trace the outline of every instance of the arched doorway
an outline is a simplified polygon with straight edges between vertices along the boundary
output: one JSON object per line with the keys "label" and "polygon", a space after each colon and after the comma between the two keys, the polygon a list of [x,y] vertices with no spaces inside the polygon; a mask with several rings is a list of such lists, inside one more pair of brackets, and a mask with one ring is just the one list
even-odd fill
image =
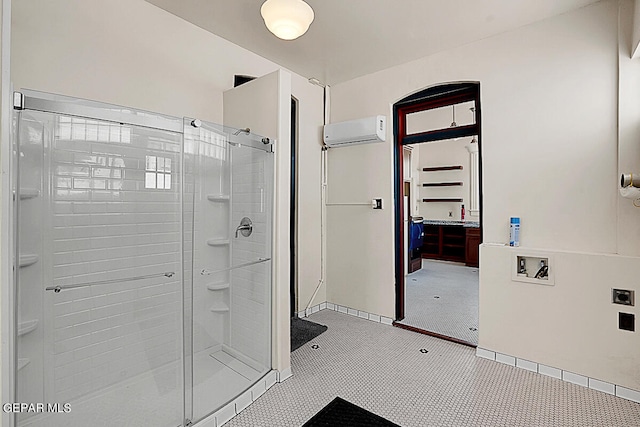
{"label": "arched doorway", "polygon": [[[468,266],[477,266],[478,246],[482,239],[482,175],[481,164],[482,150],[480,84],[476,82],[461,82],[436,85],[407,96],[394,104],[394,192],[395,228],[396,326],[403,327],[469,345],[474,345],[478,342],[465,336],[456,337],[446,331],[434,331],[401,323],[406,315],[405,308],[407,267],[411,265],[409,258],[420,255],[420,260],[412,260],[421,264],[422,258],[461,263]],[[447,141],[461,141],[465,139],[471,142],[467,147],[470,159],[465,168],[460,164],[421,165],[418,180],[418,186],[408,184],[417,180],[404,170],[410,166],[405,157],[409,148],[428,143],[446,145]],[[406,235],[412,225],[407,216],[414,220],[416,211],[441,213],[423,221],[417,215],[418,221],[426,223],[429,230],[428,236],[421,240],[419,250],[415,251]],[[443,179],[437,180],[426,178],[435,176],[434,172],[446,174],[439,176],[455,177],[462,176],[463,171],[470,179]],[[477,221],[464,221],[461,207],[466,204],[467,213],[477,214]],[[434,191],[429,197],[416,197],[416,193],[421,196],[423,191]],[[464,112],[467,116],[456,120],[456,107],[459,114]],[[442,197],[447,188],[451,188],[448,197]],[[442,211],[448,211],[449,218],[442,217]],[[476,325],[468,328],[477,330],[477,313],[476,309]],[[412,204],[414,208],[406,208],[406,203]],[[465,197],[453,190],[464,193]],[[477,222],[477,226],[469,225]]]}

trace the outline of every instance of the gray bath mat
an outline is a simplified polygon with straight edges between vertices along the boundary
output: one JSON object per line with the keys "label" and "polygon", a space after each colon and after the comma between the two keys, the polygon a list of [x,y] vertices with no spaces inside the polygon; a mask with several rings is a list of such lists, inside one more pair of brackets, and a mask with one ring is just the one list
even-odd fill
{"label": "gray bath mat", "polygon": [[327,330],[327,326],[322,325],[295,317],[291,318],[291,351],[293,351],[315,338]]}
{"label": "gray bath mat", "polygon": [[326,426],[331,427],[335,426],[346,427],[400,427],[400,426],[343,399],[337,397],[328,404],[313,417],[302,426],[305,427],[317,427]]}

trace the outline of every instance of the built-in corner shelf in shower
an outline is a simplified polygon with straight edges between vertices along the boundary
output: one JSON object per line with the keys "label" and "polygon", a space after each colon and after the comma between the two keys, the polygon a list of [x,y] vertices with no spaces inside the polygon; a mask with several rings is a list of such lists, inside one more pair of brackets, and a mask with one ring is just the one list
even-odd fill
{"label": "built-in corner shelf in shower", "polygon": [[210,311],[216,313],[225,313],[229,311],[229,307],[225,304],[221,302],[218,302],[211,306]]}
{"label": "built-in corner shelf in shower", "polygon": [[[20,191],[20,200],[23,200],[35,198],[39,196],[40,194],[40,190],[35,188],[21,188]],[[15,196],[14,194],[14,198],[15,200]]]}
{"label": "built-in corner shelf in shower", "polygon": [[19,371],[23,369],[25,367],[30,363],[30,360],[27,358],[19,358],[18,361],[18,367],[17,365],[18,371]]}
{"label": "built-in corner shelf in shower", "polygon": [[229,283],[213,283],[215,284],[211,284],[207,285],[207,289],[211,291],[220,291],[225,290],[229,288]]}
{"label": "built-in corner shelf in shower", "polygon": [[225,202],[230,200],[230,196],[229,195],[221,194],[211,194],[207,195],[207,200],[214,202]]}
{"label": "built-in corner shelf in shower", "polygon": [[215,247],[218,246],[222,246],[229,245],[229,240],[227,239],[214,238],[212,239],[208,239],[206,243],[207,243],[207,245]]}
{"label": "built-in corner shelf in shower", "polygon": [[18,336],[23,336],[36,329],[38,324],[38,320],[36,318],[35,320],[31,320],[19,323],[18,332]]}
{"label": "built-in corner shelf in shower", "polygon": [[21,254],[19,257],[19,266],[22,267],[26,267],[34,264],[39,260],[39,256],[36,254]]}

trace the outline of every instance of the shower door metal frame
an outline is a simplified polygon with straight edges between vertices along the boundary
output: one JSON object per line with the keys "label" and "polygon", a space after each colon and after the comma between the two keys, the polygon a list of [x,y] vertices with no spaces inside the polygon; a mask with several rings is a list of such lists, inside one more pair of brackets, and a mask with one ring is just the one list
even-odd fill
{"label": "shower door metal frame", "polygon": [[[124,125],[129,125],[176,133],[183,135],[182,119],[150,112],[107,104],[114,109],[109,110],[94,106],[97,102],[56,95],[30,90],[23,89],[12,93],[13,116],[11,121],[17,126],[19,122],[15,111],[27,110],[53,114],[62,114],[74,117],[92,119]],[[2,403],[15,402],[17,395],[17,369],[18,299],[18,251],[19,240],[18,238],[19,180],[17,175],[19,171],[18,161],[16,157],[19,150],[18,132],[13,128],[10,141],[11,149],[16,151],[11,157],[10,174],[11,195],[15,190],[15,203],[9,209],[12,214],[9,224],[13,240],[10,244],[9,262],[13,271],[8,296],[13,298],[7,303],[11,308],[9,315],[11,319],[7,336],[10,342],[2,342],[12,351],[2,352],[8,354],[10,374],[8,378],[11,396]],[[10,427],[18,426],[18,413],[11,413],[9,417]],[[182,409],[182,418],[184,423],[185,402],[184,398],[185,380],[182,376],[181,383],[183,396]],[[181,255],[181,266],[184,262],[184,237],[181,231],[180,247]],[[184,372],[185,360],[184,337],[182,337],[181,362]],[[185,312],[181,311],[181,327],[184,336]],[[184,153],[184,148],[180,153],[180,162],[182,168]],[[183,206],[183,192],[180,190],[180,206]],[[183,209],[180,208],[180,221],[183,225]],[[182,289],[184,300],[184,280],[183,278]]]}
{"label": "shower door metal frame", "polygon": [[[273,331],[273,299],[274,295],[273,274],[273,225],[275,210],[274,191],[275,165],[275,158],[271,158],[271,165],[265,178],[265,183],[270,191],[271,199],[268,203],[263,191],[263,204],[269,207],[264,211],[269,215],[269,219],[266,223],[267,228],[268,242],[265,246],[270,252],[270,256],[258,258],[257,260],[234,265],[232,257],[233,239],[230,238],[228,267],[214,270],[203,269],[199,274],[208,275],[224,272],[229,272],[254,265],[270,262],[268,275],[270,294],[268,300],[268,308],[269,318],[267,336],[269,344],[268,356],[270,361],[268,368],[272,372]],[[194,425],[193,399],[193,324],[194,318],[192,314],[189,325],[184,318],[183,355],[189,354],[192,359],[186,358],[183,365],[184,401],[184,418],[183,422],[185,427]],[[242,132],[226,134],[226,141],[229,158],[230,168],[233,168],[232,153],[232,148],[245,148],[262,151],[269,155],[274,155],[275,140],[263,136],[260,141],[243,138],[238,134],[244,132],[248,134],[251,130],[247,129],[237,129]],[[185,116],[183,123],[184,127],[200,128],[204,125],[211,128],[232,129],[223,125],[218,125]],[[195,420],[195,424],[206,423],[213,417],[216,412],[225,407],[226,404],[211,411]],[[194,280],[191,280],[191,300],[183,299],[183,311],[187,310],[186,304],[193,314],[193,292]],[[229,206],[232,207],[233,193],[233,175],[230,169],[229,176]],[[230,234],[233,228],[231,211],[230,209],[227,226]],[[184,164],[186,160],[183,154],[182,159],[182,172],[187,173]],[[263,376],[251,384],[245,391],[254,386]],[[227,404],[234,401],[239,396],[234,396]],[[183,129],[183,134],[186,138],[187,132]],[[194,195],[194,213],[195,211],[195,193]],[[184,215],[184,205],[183,203],[182,215]],[[181,191],[182,196],[187,192]],[[194,276],[196,271],[191,271]],[[195,239],[191,239],[194,245]],[[194,258],[192,253],[192,263]]]}
{"label": "shower door metal frame", "polygon": [[[12,85],[11,80],[11,15],[12,4],[11,0],[2,0],[2,21],[0,26],[1,36],[0,52],[2,68],[0,72],[0,128],[0,155],[2,178],[2,184],[1,193],[5,195],[1,202],[1,233],[2,237],[0,253],[0,286],[2,321],[0,336],[3,350],[1,355],[2,369],[2,381],[1,392],[5,402],[15,400],[14,389],[14,376],[15,364],[11,349],[15,347],[13,332],[17,326],[13,321],[13,303],[14,299],[13,290],[13,217],[12,200],[9,196],[13,189],[13,148],[14,140],[12,132],[12,120],[13,114],[11,102]],[[12,427],[14,423],[14,416],[3,411],[0,417],[0,424]]]}

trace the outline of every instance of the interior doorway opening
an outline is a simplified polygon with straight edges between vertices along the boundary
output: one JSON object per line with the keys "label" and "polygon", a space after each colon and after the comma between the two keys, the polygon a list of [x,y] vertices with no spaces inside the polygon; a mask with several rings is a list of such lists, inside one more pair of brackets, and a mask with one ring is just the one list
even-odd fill
{"label": "interior doorway opening", "polygon": [[443,84],[426,89],[398,101],[394,106],[395,163],[395,195],[396,258],[395,266],[396,288],[396,326],[435,336],[475,347],[478,341],[478,257],[482,234],[481,111],[479,82]]}

